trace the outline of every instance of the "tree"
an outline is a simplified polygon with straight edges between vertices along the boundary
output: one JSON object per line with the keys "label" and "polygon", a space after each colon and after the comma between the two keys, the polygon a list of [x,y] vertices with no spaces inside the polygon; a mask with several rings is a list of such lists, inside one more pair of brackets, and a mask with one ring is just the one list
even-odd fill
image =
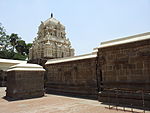
{"label": "tree", "polygon": [[13,59],[18,60],[26,60],[27,56],[19,54],[20,53],[16,53],[13,57]]}
{"label": "tree", "polygon": [[15,46],[17,45],[17,41],[21,39],[21,38],[18,37],[18,34],[12,33],[9,38],[10,38],[10,42],[13,47],[13,52],[15,52]]}
{"label": "tree", "polygon": [[4,51],[0,51],[0,58],[9,59],[13,59],[13,56],[16,54],[14,52],[7,50],[2,50]]}
{"label": "tree", "polygon": [[18,40],[16,45],[16,49],[19,54],[24,55],[25,55],[26,48],[26,44],[24,40]]}
{"label": "tree", "polygon": [[9,37],[10,36],[6,35],[6,31],[0,22],[0,46],[4,47],[1,49],[5,51],[7,48],[8,48],[10,40],[9,41]]}
{"label": "tree", "polygon": [[10,36],[6,34],[6,31],[0,22],[0,47],[3,47],[1,48],[3,49],[0,48],[0,58],[11,59],[21,60],[25,60],[27,57],[29,53],[29,48],[33,45],[30,43],[26,44],[26,42],[19,37],[18,34],[12,33]]}
{"label": "tree", "polygon": [[29,55],[29,50],[32,46],[32,43],[28,43],[27,45],[26,43],[26,47],[25,51],[26,55]]}

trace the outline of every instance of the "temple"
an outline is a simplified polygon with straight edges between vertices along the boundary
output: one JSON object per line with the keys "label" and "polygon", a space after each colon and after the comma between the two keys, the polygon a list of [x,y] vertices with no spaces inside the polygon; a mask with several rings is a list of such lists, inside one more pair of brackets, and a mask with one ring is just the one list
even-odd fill
{"label": "temple", "polygon": [[[37,64],[29,64],[24,61],[20,61],[4,59],[0,59],[0,86],[7,86],[6,93],[6,98],[19,99],[24,99],[42,97],[45,93],[50,94],[57,94],[61,95],[78,97],[83,98],[95,99],[99,101],[103,104],[108,104],[110,109],[115,107],[118,111],[117,105],[119,107],[123,106],[123,110],[125,111],[125,107],[131,107],[133,112],[133,108],[140,108],[144,110],[150,110],[150,32],[143,33],[117,39],[103,42],[90,53],[77,56],[74,56],[74,50],[71,46],[70,40],[66,38],[65,27],[57,20],[53,17],[53,13],[50,18],[44,22],[39,26],[38,35],[33,42],[32,47],[29,52],[29,62]],[[43,66],[36,65],[38,64]]]}
{"label": "temple", "polygon": [[43,22],[41,21],[38,32],[38,36],[34,39],[33,44],[29,51],[29,62],[40,64],[41,64],[45,63],[48,59],[60,58],[74,56],[74,50],[71,46],[71,44],[68,38],[66,38],[65,27],[64,25],[63,25],[57,20],[53,17],[53,14],[51,14],[51,17],[47,20]]}

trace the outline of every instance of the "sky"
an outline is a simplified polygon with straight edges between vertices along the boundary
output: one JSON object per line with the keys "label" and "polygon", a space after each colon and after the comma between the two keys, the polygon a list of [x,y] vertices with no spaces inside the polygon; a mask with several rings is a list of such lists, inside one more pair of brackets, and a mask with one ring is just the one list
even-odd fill
{"label": "sky", "polygon": [[0,22],[5,28],[8,34],[15,33],[19,34],[20,37],[27,42],[32,42],[35,37],[37,36],[38,28],[41,22],[46,20],[50,18],[50,14],[53,13],[54,17],[62,23],[66,28],[67,38],[69,38],[72,44],[72,46],[75,50],[75,54],[78,55],[89,53],[93,51],[93,49],[99,46],[101,42],[107,41],[115,39],[133,35],[148,32],[150,32],[150,0],[0,0]]}

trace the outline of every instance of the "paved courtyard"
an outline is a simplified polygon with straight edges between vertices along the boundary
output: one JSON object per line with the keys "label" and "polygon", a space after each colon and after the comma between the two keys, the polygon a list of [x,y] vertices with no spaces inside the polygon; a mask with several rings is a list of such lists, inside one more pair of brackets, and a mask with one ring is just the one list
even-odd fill
{"label": "paved courtyard", "polygon": [[[40,98],[29,99],[25,100],[13,101],[8,101],[2,98],[5,94],[5,88],[0,88],[0,113],[131,113],[126,111],[125,112],[120,110],[110,110],[104,107],[108,107],[106,106],[97,101],[93,100],[84,99],[69,97],[55,95],[47,94],[44,97]],[[150,113],[149,111],[146,111],[146,113]]]}

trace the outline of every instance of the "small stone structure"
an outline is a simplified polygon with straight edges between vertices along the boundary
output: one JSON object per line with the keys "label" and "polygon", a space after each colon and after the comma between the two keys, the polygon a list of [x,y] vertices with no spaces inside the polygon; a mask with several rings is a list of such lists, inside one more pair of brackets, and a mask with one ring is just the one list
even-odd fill
{"label": "small stone structure", "polygon": [[102,79],[101,81],[101,85],[98,86],[100,86],[102,90],[99,95],[99,100],[105,102],[109,102],[118,104],[122,104],[140,106],[142,107],[143,105],[147,107],[150,107],[150,33],[146,33],[138,35],[137,35],[106,42],[102,43],[98,50],[98,63],[99,63],[97,68],[99,72],[101,72]]}
{"label": "small stone structure", "polygon": [[44,96],[44,75],[45,69],[44,69],[40,66],[36,64],[20,64],[13,66],[8,70],[7,71],[7,82],[6,97],[8,97],[14,99],[22,99],[38,97]]}
{"label": "small stone structure", "polygon": [[46,89],[47,92],[53,93],[70,94],[76,96],[82,96],[90,98],[97,98],[97,92],[96,66],[96,59],[97,55],[96,53],[92,53],[92,54],[83,55],[59,59],[52,60],[48,60],[45,67],[46,67],[47,72]]}

